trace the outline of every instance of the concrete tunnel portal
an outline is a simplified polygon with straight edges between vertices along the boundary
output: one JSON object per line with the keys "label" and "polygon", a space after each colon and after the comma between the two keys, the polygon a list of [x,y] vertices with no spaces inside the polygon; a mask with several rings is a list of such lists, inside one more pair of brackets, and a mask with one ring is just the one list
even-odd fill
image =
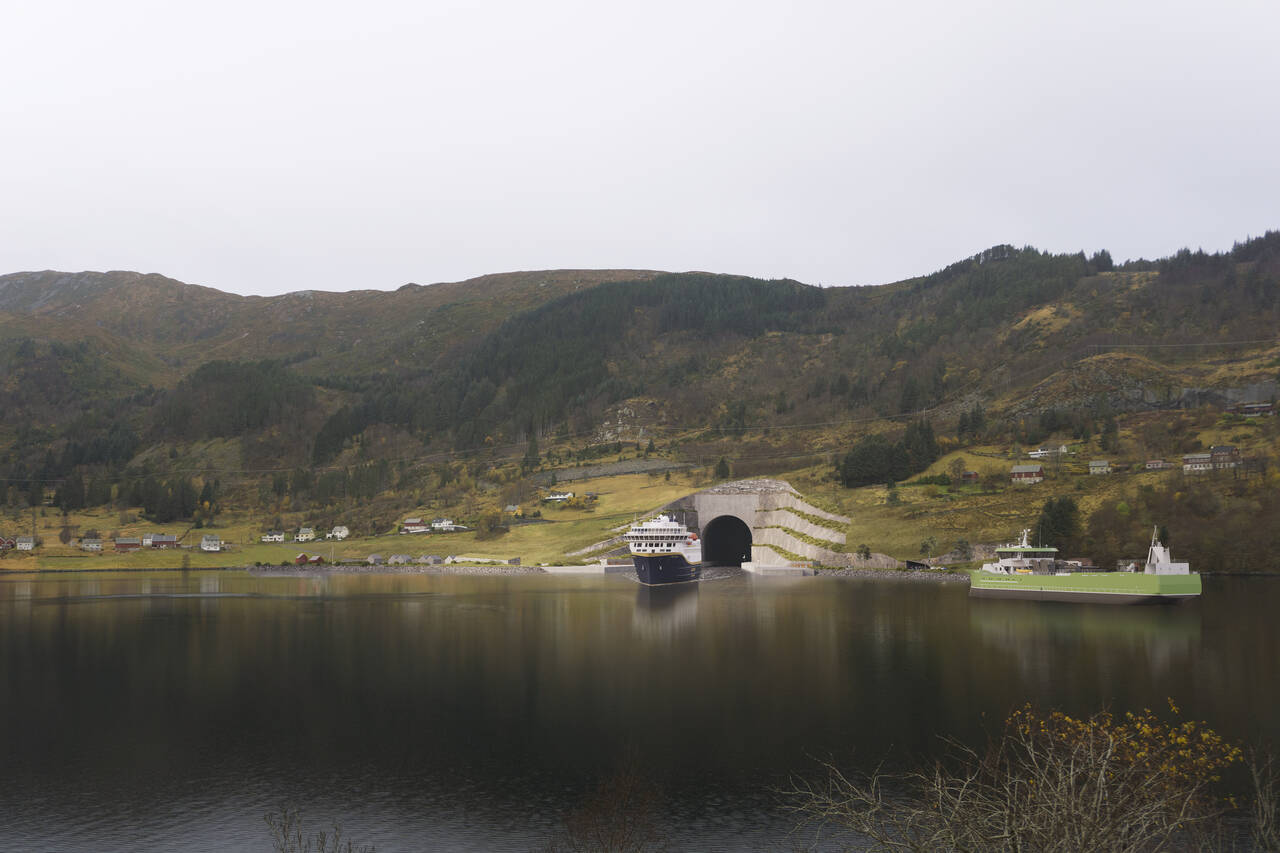
{"label": "concrete tunnel portal", "polygon": [[721,515],[714,518],[701,529],[703,564],[740,567],[742,563],[752,560],[752,535],[750,527],[742,520],[733,515]]}

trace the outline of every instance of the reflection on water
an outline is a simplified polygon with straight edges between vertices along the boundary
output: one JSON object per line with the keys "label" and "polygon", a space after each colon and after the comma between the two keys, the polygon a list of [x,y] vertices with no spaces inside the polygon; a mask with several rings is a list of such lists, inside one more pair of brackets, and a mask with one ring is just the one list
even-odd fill
{"label": "reflection on water", "polygon": [[638,583],[632,625],[635,633],[647,639],[662,639],[671,640],[694,629],[698,620],[698,602],[700,583],[685,583],[651,586]]}
{"label": "reflection on water", "polygon": [[1280,737],[1277,606],[1280,581],[1207,579],[1204,601],[1176,608],[1121,608],[969,599],[963,586],[838,579],[724,578],[710,582],[647,589],[627,577],[350,575],[264,576],[233,572],[0,576],[0,731],[23,733],[0,742],[0,849],[264,850],[261,814],[282,802],[303,803],[317,820],[333,816],[381,851],[443,849],[524,850],[538,846],[596,781],[633,759],[662,784],[669,832],[683,849],[787,849],[790,822],[768,789],[821,760],[898,762],[937,751],[941,733],[977,741],[1013,707],[1029,700],[1075,712],[1162,706],[1165,695],[1234,738]]}
{"label": "reflection on water", "polygon": [[1103,666],[1142,660],[1146,669],[1161,674],[1189,659],[1201,642],[1201,608],[1195,603],[1170,606],[1144,606],[1120,607],[1115,605],[1050,603],[980,599],[970,600],[969,616],[972,634],[990,646],[1008,653],[1026,676],[1049,671],[1057,649],[1086,637],[1091,650],[1100,651],[1099,664]]}

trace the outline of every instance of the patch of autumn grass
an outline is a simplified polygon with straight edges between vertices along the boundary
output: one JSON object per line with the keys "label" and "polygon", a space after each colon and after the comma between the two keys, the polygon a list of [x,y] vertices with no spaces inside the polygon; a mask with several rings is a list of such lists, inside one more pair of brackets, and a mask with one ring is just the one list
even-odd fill
{"label": "patch of autumn grass", "polygon": [[[155,569],[188,567],[209,568],[292,562],[299,552],[321,556],[328,562],[363,563],[371,553],[443,556],[461,555],[504,560],[519,556],[525,564],[565,562],[566,554],[617,535],[613,529],[629,524],[636,516],[646,514],[701,487],[701,481],[686,472],[673,473],[668,481],[663,475],[624,475],[575,482],[566,487],[578,493],[589,491],[599,494],[594,509],[560,508],[542,503],[543,522],[513,526],[510,532],[485,540],[476,533],[402,535],[395,533],[337,541],[320,539],[312,542],[260,543],[262,519],[246,513],[226,513],[217,517],[215,526],[197,530],[184,523],[159,525],[143,520],[137,508],[124,512],[100,508],[71,514],[66,519],[78,540],[87,530],[96,529],[104,539],[104,552],[89,554],[72,545],[62,545],[57,538],[64,520],[60,513],[47,508],[37,518],[37,532],[44,542],[33,561],[22,561],[23,568],[30,571],[32,562],[44,569]],[[174,551],[145,550],[116,554],[108,538],[112,533],[140,538],[147,531],[184,536],[181,543],[192,547]],[[206,533],[219,536],[230,548],[217,554],[197,550],[201,538]],[[3,529],[30,530],[30,516],[18,514],[17,521],[7,520]],[[0,564],[11,569],[19,563],[16,558]]]}
{"label": "patch of autumn grass", "polygon": [[[1106,501],[1119,501],[1140,485],[1153,484],[1177,475],[1175,471],[1120,473],[1105,476],[1073,475],[1064,472],[1036,485],[1016,487],[1003,484],[998,491],[989,494],[978,487],[898,486],[898,504],[888,504],[888,491],[883,485],[848,490],[820,480],[827,473],[816,467],[792,474],[790,480],[803,493],[808,489],[823,496],[825,503],[833,503],[852,520],[845,533],[850,550],[865,542],[872,550],[902,559],[918,559],[922,542],[932,536],[937,542],[936,554],[949,550],[959,538],[974,543],[996,544],[1012,540],[1021,529],[1035,524],[1047,499],[1068,496],[1078,501],[1083,518]],[[995,460],[960,451],[969,469],[1007,474],[1013,460]],[[945,473],[950,454],[937,461],[926,473]]]}

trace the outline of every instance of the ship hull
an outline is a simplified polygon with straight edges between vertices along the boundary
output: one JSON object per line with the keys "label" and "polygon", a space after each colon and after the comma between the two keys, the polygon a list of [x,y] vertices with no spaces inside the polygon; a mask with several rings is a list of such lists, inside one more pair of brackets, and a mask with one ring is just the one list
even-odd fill
{"label": "ship hull", "polygon": [[970,597],[1086,603],[1121,604],[1176,604],[1197,598],[1201,593],[1201,580],[1198,574],[1176,575],[1150,575],[1134,573],[1077,573],[1069,575],[1000,575],[978,570],[971,573]]}
{"label": "ship hull", "polygon": [[656,585],[694,581],[700,579],[701,563],[690,563],[682,554],[664,554],[660,555],[632,555],[638,582],[649,585]]}

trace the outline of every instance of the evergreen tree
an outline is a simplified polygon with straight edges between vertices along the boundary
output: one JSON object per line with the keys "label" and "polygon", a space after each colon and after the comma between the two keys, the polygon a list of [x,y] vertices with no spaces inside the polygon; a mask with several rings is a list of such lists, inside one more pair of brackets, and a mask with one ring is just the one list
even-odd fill
{"label": "evergreen tree", "polygon": [[84,508],[86,495],[83,481],[79,474],[71,474],[62,481],[55,491],[55,504],[65,512]]}
{"label": "evergreen tree", "polygon": [[1057,498],[1051,498],[1045,503],[1036,527],[1036,533],[1041,547],[1056,547],[1061,552],[1076,549],[1079,545],[1081,526],[1079,510],[1074,499],[1068,496]]}
{"label": "evergreen tree", "polygon": [[90,480],[86,495],[86,506],[101,506],[110,503],[112,491],[110,480],[105,475],[96,475]]}
{"label": "evergreen tree", "polygon": [[527,448],[521,463],[521,469],[522,473],[526,473],[538,467],[541,460],[536,434],[531,433]]}
{"label": "evergreen tree", "polygon": [[925,469],[939,457],[939,450],[931,424],[928,419],[923,418],[908,424],[902,443],[906,451],[908,472],[896,479],[903,479],[911,473]]}

